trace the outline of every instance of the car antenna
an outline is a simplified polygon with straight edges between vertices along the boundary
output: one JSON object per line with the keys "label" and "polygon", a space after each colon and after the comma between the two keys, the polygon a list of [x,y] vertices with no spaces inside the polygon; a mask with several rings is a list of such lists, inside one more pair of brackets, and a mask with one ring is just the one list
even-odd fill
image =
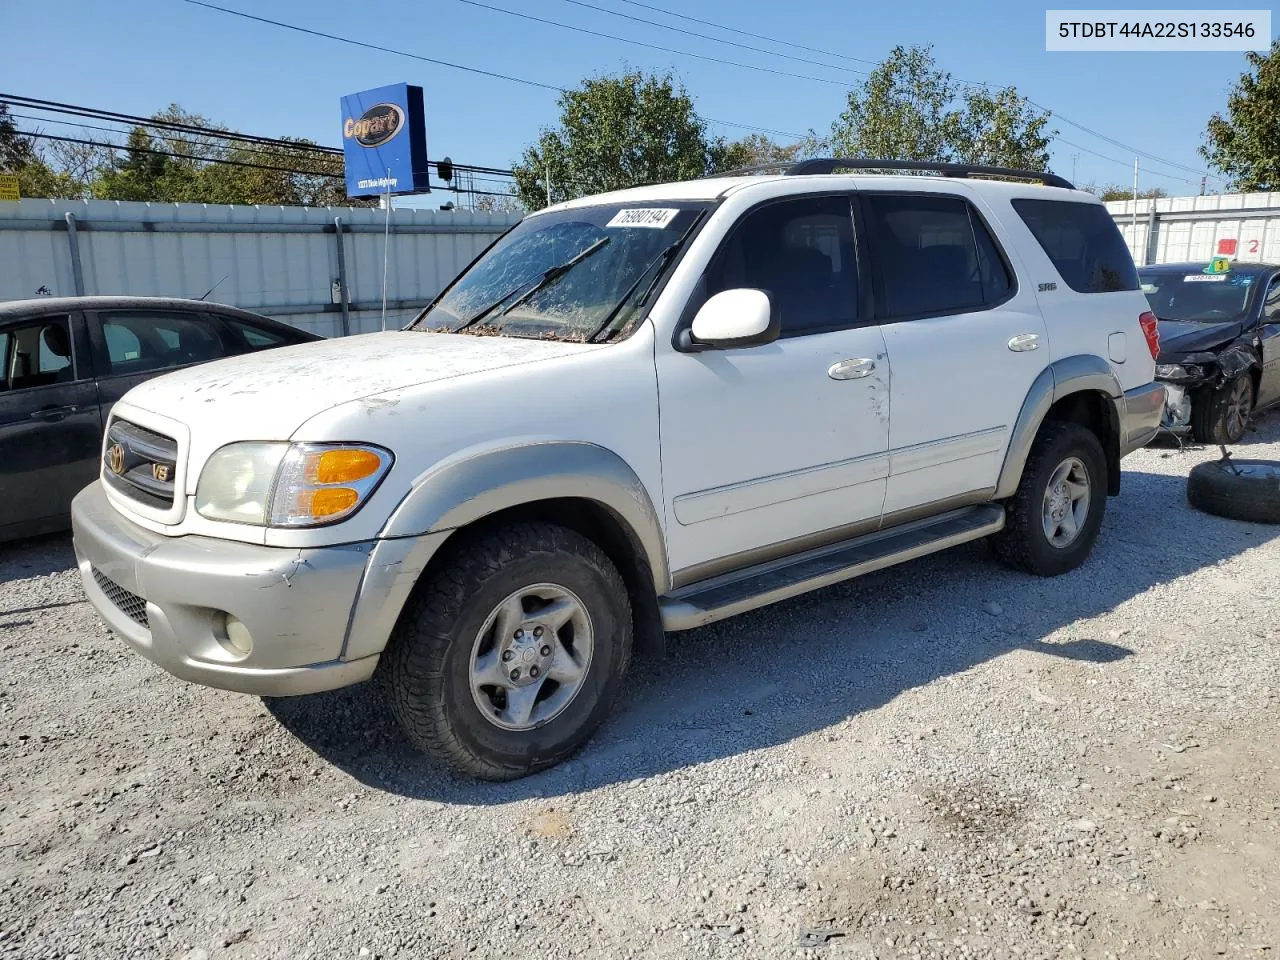
{"label": "car antenna", "polygon": [[229,277],[225,275],[220,279],[203,295],[197,300],[203,301],[223,282]]}

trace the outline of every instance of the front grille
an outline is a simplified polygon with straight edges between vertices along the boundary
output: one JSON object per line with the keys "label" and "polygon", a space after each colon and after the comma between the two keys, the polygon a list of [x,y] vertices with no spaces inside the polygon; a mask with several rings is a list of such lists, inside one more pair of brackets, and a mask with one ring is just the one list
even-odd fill
{"label": "front grille", "polygon": [[149,629],[149,624],[145,599],[127,590],[107,577],[94,567],[91,572],[98,586],[112,603],[129,618],[143,627]]}
{"label": "front grille", "polygon": [[108,428],[104,451],[102,477],[112,488],[145,505],[160,510],[167,510],[173,506],[178,444],[173,438],[144,428],[125,420],[114,419]]}

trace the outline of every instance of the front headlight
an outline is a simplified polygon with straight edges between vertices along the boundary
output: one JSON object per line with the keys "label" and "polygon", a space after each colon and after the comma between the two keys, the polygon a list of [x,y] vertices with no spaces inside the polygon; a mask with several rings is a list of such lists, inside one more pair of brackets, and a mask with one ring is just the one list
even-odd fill
{"label": "front headlight", "polygon": [[206,464],[197,485],[196,511],[208,519],[278,527],[307,527],[335,523],[353,514],[374,490],[394,461],[390,452],[371,445],[344,444],[247,442],[231,444],[216,451]]}
{"label": "front headlight", "polygon": [[1193,364],[1161,364],[1156,367],[1155,376],[1160,379],[1172,381],[1185,381],[1201,379],[1204,375],[1204,371],[1201,366]]}

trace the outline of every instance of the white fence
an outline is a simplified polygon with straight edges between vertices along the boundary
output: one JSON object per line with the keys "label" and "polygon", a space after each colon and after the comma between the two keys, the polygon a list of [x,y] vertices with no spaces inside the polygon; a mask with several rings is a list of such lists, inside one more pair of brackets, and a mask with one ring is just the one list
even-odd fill
{"label": "white fence", "polygon": [[[385,211],[369,208],[318,208],[41,200],[0,201],[0,301],[33,297],[43,288],[53,295],[114,294],[199,297],[217,284],[209,300],[240,306],[328,336],[377,330],[381,322]],[[391,214],[387,288],[387,327],[392,329],[405,323],[494,239],[520,218],[514,215],[398,209]]]}
{"label": "white fence", "polygon": [[1188,261],[1206,261],[1220,252],[1244,262],[1280,262],[1280,192],[1162,198],[1155,200],[1142,200],[1134,201],[1113,201],[1106,204],[1125,237],[1136,262],[1140,265]]}

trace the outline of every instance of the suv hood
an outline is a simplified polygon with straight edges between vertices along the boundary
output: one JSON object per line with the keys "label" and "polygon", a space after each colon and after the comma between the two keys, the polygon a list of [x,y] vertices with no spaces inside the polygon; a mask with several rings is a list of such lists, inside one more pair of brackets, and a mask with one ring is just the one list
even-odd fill
{"label": "suv hood", "polygon": [[599,348],[594,345],[556,341],[415,332],[388,332],[325,340],[234,357],[174,372],[137,385],[123,399],[124,404],[176,420],[190,428],[194,457],[234,440],[286,440],[308,419],[335,406],[393,390]]}
{"label": "suv hood", "polygon": [[1243,320],[1220,322],[1207,322],[1160,320],[1158,324],[1161,345],[1160,363],[1175,362],[1182,354],[1210,350],[1237,337],[1244,331],[1246,324]]}

